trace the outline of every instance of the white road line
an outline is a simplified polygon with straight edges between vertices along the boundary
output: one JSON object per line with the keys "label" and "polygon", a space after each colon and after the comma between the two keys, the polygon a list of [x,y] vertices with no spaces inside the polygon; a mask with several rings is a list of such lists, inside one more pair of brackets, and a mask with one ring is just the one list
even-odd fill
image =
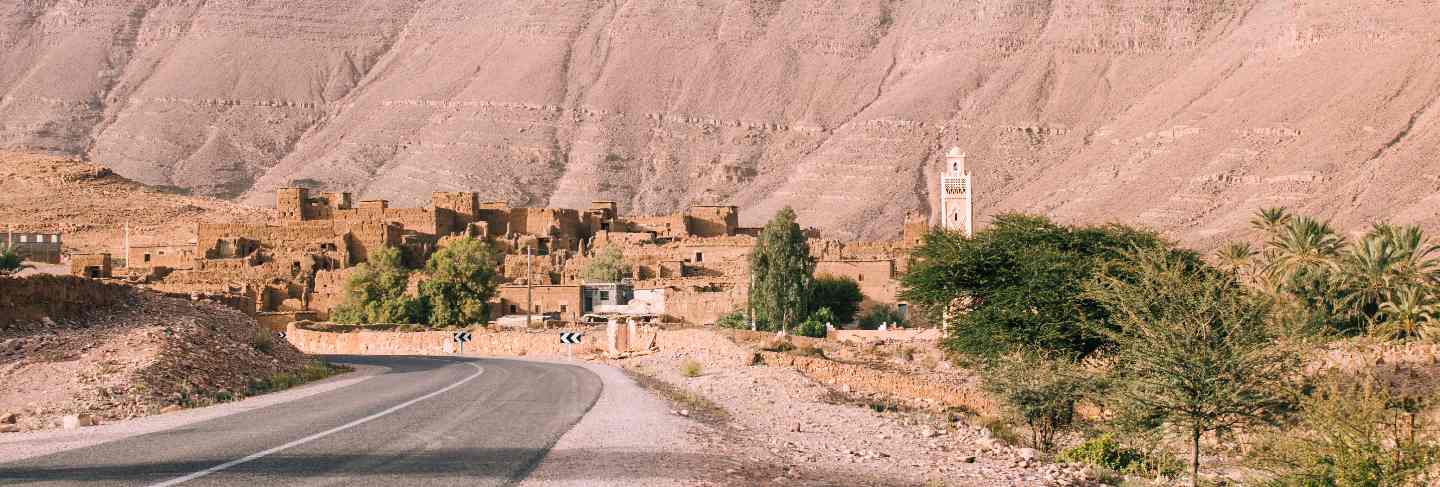
{"label": "white road line", "polygon": [[331,429],[292,441],[288,443],[181,477],[154,484],[148,487],[167,487],[177,485],[206,476],[298,446],[302,445],[383,417],[422,401],[432,398],[462,385],[480,376],[484,370],[474,363],[465,363],[477,369],[476,373],[441,389],[410,400],[374,414]]}

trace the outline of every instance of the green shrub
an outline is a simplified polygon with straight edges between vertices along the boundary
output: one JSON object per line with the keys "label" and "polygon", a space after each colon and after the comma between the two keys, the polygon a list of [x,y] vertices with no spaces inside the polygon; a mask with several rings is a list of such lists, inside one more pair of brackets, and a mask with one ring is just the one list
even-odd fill
{"label": "green shrub", "polygon": [[905,316],[901,313],[894,306],[887,304],[879,304],[872,307],[864,313],[858,319],[858,324],[861,329],[870,330],[878,329],[883,323],[902,324],[905,320]]}
{"label": "green shrub", "polygon": [[28,264],[25,264],[22,258],[12,250],[8,248],[0,251],[0,276],[15,274],[27,268],[34,267]]}
{"label": "green shrub", "polygon": [[1057,459],[1063,462],[1089,464],[1128,475],[1175,477],[1184,471],[1184,464],[1172,455],[1161,453],[1147,454],[1139,450],[1122,445],[1111,433],[1105,433],[1088,439],[1081,444],[1063,451]]}
{"label": "green shrub", "polygon": [[796,334],[802,336],[816,338],[825,338],[827,335],[826,323],[812,319],[804,322],[796,329]]}
{"label": "green shrub", "polygon": [[680,371],[681,375],[688,378],[692,378],[700,376],[702,373],[703,368],[702,364],[695,360],[691,359],[685,359],[680,365]]}
{"label": "green shrub", "polygon": [[409,282],[410,270],[403,266],[403,257],[399,249],[392,247],[385,247],[370,253],[367,262],[353,268],[344,288],[344,300],[334,311],[330,317],[338,323],[360,324],[379,323],[423,323],[427,321],[427,309],[424,302],[406,294]]}
{"label": "green shrub", "polygon": [[803,345],[790,352],[797,355],[821,358],[827,358],[823,349],[817,346],[807,345]]}

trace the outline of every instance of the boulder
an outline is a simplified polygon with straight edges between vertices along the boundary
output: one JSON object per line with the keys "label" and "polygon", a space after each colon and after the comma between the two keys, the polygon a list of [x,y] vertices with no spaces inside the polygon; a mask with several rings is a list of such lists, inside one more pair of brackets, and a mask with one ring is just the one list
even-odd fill
{"label": "boulder", "polygon": [[11,412],[13,413],[8,413],[0,414],[0,424],[16,424],[18,420],[18,414]]}
{"label": "boulder", "polygon": [[19,426],[15,424],[0,424],[0,433],[12,433],[19,432],[20,430]]}

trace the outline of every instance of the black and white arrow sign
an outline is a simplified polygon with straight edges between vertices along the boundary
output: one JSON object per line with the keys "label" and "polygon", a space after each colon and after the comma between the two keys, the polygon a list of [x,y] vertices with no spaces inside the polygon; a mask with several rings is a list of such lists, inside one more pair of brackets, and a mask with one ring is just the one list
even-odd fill
{"label": "black and white arrow sign", "polygon": [[472,337],[471,332],[455,332],[453,336],[454,341],[458,343],[463,343],[471,341]]}
{"label": "black and white arrow sign", "polygon": [[583,336],[583,334],[581,333],[561,332],[560,335],[560,342],[563,344],[580,344]]}
{"label": "black and white arrow sign", "polygon": [[285,339],[287,336],[286,332],[282,331],[276,333],[277,337],[282,338],[280,339]]}

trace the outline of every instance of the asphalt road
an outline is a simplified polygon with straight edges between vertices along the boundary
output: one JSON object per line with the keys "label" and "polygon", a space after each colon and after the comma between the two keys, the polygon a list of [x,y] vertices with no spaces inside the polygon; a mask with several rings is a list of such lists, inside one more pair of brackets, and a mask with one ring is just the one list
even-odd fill
{"label": "asphalt road", "polygon": [[0,485],[246,486],[291,485],[302,486],[511,485],[527,477],[554,443],[593,406],[603,387],[599,376],[581,367],[524,361],[425,357],[344,357],[330,358],[339,363],[384,366],[391,370],[356,384],[292,401],[171,429],[0,465]]}

